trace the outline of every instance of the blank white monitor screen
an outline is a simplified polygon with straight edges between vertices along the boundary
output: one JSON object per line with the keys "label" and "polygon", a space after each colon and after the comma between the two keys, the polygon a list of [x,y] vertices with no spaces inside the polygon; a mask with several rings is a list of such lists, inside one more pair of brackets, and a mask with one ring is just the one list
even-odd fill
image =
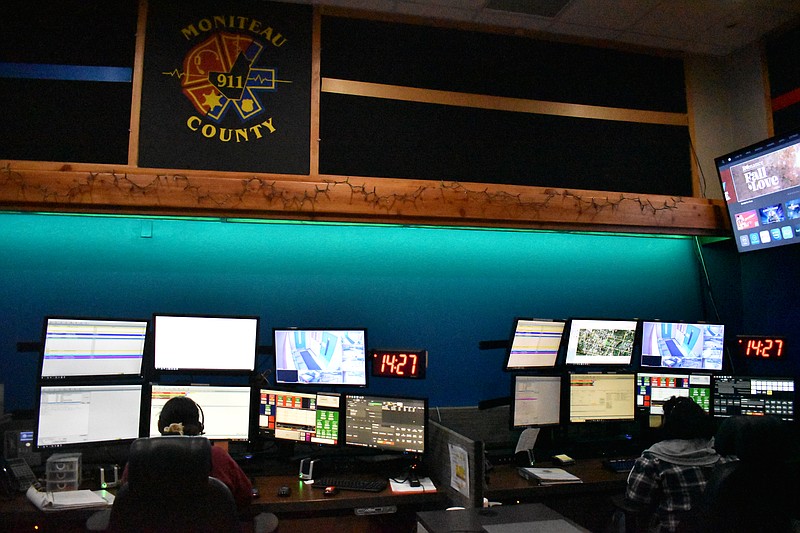
{"label": "blank white monitor screen", "polygon": [[205,424],[204,436],[213,440],[248,440],[250,428],[251,387],[247,386],[168,385],[159,385],[153,384],[151,391],[150,426],[149,435],[153,437],[161,434],[158,427],[158,418],[161,410],[168,400],[177,396],[186,396],[192,399],[202,410],[201,420]]}
{"label": "blank white monitor screen", "polygon": [[100,376],[135,376],[141,374],[147,327],[147,320],[106,320],[78,318],[64,318],[48,317],[45,322],[44,343],[41,370],[41,378],[56,378]]}
{"label": "blank white monitor screen", "polygon": [[139,436],[142,395],[142,385],[83,385],[41,386],[40,391],[39,407],[36,437],[37,447],[52,447],[132,440]]}
{"label": "blank white monitor screen", "polygon": [[633,420],[635,416],[635,374],[611,374],[587,373],[585,374],[570,374],[569,415],[570,422],[583,422],[613,420]]}
{"label": "blank white monitor screen", "polygon": [[506,370],[520,370],[532,368],[549,367],[555,366],[563,332],[565,325],[565,321],[534,319],[516,319],[515,328],[506,363]]}
{"label": "blank white monitor screen", "polygon": [[559,424],[560,420],[561,396],[561,376],[514,376],[514,382],[512,412],[512,427],[529,427]]}
{"label": "blank white monitor screen", "polygon": [[573,319],[570,324],[565,361],[567,365],[629,365],[632,359],[637,320],[609,320]]}
{"label": "blank white monitor screen", "polygon": [[258,317],[213,317],[157,315],[154,318],[154,365],[156,370],[175,371],[252,371],[255,366],[257,345]]}

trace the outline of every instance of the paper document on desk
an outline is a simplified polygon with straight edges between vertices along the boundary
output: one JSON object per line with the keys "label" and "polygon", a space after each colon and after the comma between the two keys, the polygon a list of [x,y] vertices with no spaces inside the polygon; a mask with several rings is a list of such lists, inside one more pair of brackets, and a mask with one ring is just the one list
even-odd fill
{"label": "paper document on desk", "polygon": [[114,499],[114,495],[104,490],[95,491],[85,490],[50,492],[39,492],[32,485],[26,493],[27,498],[39,509],[45,511],[54,511],[70,509],[99,508],[110,507],[113,503]]}
{"label": "paper document on desk", "polygon": [[436,488],[430,477],[419,477],[420,486],[416,487],[411,487],[408,481],[401,482],[390,479],[391,490],[398,493],[421,492],[436,492]]}
{"label": "paper document on desk", "polygon": [[525,467],[519,468],[519,472],[522,477],[531,480],[538,480],[540,484],[545,485],[569,483],[582,483],[581,479],[565,470],[558,468]]}

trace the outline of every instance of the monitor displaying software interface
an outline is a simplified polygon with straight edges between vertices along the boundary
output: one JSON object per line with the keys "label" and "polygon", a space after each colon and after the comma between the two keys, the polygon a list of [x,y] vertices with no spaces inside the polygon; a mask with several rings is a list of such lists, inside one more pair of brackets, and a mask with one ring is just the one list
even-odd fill
{"label": "monitor displaying software interface", "polygon": [[560,424],[561,396],[561,376],[514,376],[513,383],[512,408],[512,427],[518,428],[523,427],[532,427]]}
{"label": "monitor displaying software interface", "polygon": [[338,445],[340,437],[340,420],[341,394],[328,392],[308,393],[261,389],[259,395],[259,419],[258,424],[260,434],[277,439],[313,444]]}
{"label": "monitor displaying software interface", "polygon": [[153,384],[151,391],[151,400],[149,432],[150,437],[161,435],[158,426],[158,418],[162,408],[169,399],[178,396],[187,396],[202,408],[201,421],[205,424],[204,436],[210,439],[227,440],[248,440],[250,426],[251,388],[247,386],[172,385],[159,385]]}
{"label": "monitor displaying software interface", "polygon": [[154,365],[156,370],[169,371],[252,371],[255,366],[259,321],[257,317],[226,317],[154,315]]}
{"label": "monitor displaying software interface", "polygon": [[642,325],[641,358],[641,366],[685,369],[722,370],[722,365],[724,346],[724,326],[719,324],[696,324],[673,322],[651,321],[643,321]]}
{"label": "monitor displaying software interface", "polygon": [[133,440],[139,436],[142,398],[142,385],[65,385],[61,386],[41,386],[36,433],[36,447],[53,447]]}
{"label": "monitor displaying software interface", "polygon": [[647,411],[650,415],[664,415],[663,404],[674,396],[685,396],[691,398],[707,412],[710,412],[711,396],[711,374],[692,374],[686,373],[674,374],[647,372],[636,373],[636,406]]}
{"label": "monitor displaying software interface", "polygon": [[567,365],[629,365],[632,359],[637,320],[610,320],[572,319],[570,323],[567,344],[565,361]]}
{"label": "monitor displaying software interface", "polygon": [[635,416],[635,393],[634,388],[635,374],[613,374],[588,373],[584,374],[570,374],[569,403],[569,422],[585,422],[615,420],[633,420]]}
{"label": "monitor displaying software interface", "polygon": [[283,384],[315,384],[365,386],[367,377],[366,368],[366,331],[362,329],[274,329],[274,340],[276,382]]}
{"label": "monitor displaying software interface", "polygon": [[515,320],[514,332],[505,365],[505,370],[520,370],[545,367],[554,367],[556,362],[563,332],[565,325],[565,321],[536,319],[520,319]]}
{"label": "monitor displaying software interface", "polygon": [[751,415],[755,416],[772,415],[790,421],[795,419],[795,382],[793,378],[775,377],[731,376],[715,376],[713,396],[713,414],[718,417],[726,417],[740,415]]}
{"label": "monitor displaying software interface", "polygon": [[141,376],[144,349],[148,322],[144,320],[117,320],[47,317],[44,323],[44,340],[40,375],[42,379],[101,376]]}
{"label": "monitor displaying software interface", "polygon": [[388,451],[415,453],[425,453],[427,421],[427,400],[421,399],[358,395],[345,395],[345,444]]}

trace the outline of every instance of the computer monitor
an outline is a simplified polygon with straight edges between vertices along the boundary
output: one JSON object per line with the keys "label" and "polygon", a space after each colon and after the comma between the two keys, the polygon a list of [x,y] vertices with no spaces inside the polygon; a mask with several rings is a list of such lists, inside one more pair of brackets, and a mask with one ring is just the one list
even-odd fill
{"label": "computer monitor", "polygon": [[108,377],[141,377],[148,322],[144,320],[46,317],[44,321],[43,346],[40,362],[40,378],[44,380],[53,380],[75,378]]}
{"label": "computer monitor", "polygon": [[800,131],[795,131],[769,138],[755,144],[716,158],[715,162],[733,231],[733,235],[739,252],[745,252],[800,243]]}
{"label": "computer monitor", "polygon": [[508,371],[541,368],[553,368],[556,364],[562,336],[566,322],[562,320],[554,320],[527,318],[516,318],[514,328],[504,367]]}
{"label": "computer monitor", "polygon": [[367,375],[366,330],[357,328],[341,329],[330,328],[324,329],[315,329],[275,328],[274,334],[275,372],[276,384],[303,384],[341,386],[366,386]]}
{"label": "computer monitor", "polygon": [[245,373],[254,371],[258,341],[259,317],[199,316],[187,316],[156,314],[154,318],[154,368],[158,371],[170,371],[190,373],[200,372],[227,373]]}
{"label": "computer monitor", "polygon": [[597,319],[571,319],[569,325],[566,341],[566,365],[609,366],[625,366],[631,363],[637,326],[637,320]]}
{"label": "computer monitor", "polygon": [[39,387],[39,394],[36,433],[36,448],[80,447],[96,444],[108,444],[128,442],[139,437],[143,393],[141,384],[88,384],[84,385],[43,385]]}
{"label": "computer monitor", "polygon": [[345,444],[350,446],[365,447],[390,452],[401,452],[413,454],[423,454],[426,450],[428,411],[427,399],[417,398],[406,398],[364,395],[349,395],[345,395]]}
{"label": "computer monitor", "polygon": [[688,323],[660,321],[642,321],[641,366],[683,369],[700,369],[714,371],[722,370],[724,346],[724,326],[720,324]]}
{"label": "computer monitor", "polygon": [[539,427],[543,426],[556,425],[560,423],[562,382],[561,376],[553,376],[539,375],[531,376],[515,375],[512,382],[511,428]]}
{"label": "computer monitor", "polygon": [[180,385],[152,384],[151,389],[151,396],[149,430],[149,437],[161,435],[158,426],[158,418],[161,410],[168,400],[174,397],[183,396],[191,398],[200,408],[200,419],[204,426],[204,436],[213,440],[229,440],[244,441],[249,440],[251,421],[251,406],[252,392],[249,386],[230,385],[222,386],[200,385]]}
{"label": "computer monitor", "polygon": [[340,394],[331,392],[294,392],[266,389],[259,389],[259,410],[258,425],[260,435],[280,440],[286,440],[309,444],[336,445],[340,442],[341,398]]}
{"label": "computer monitor", "polygon": [[636,376],[636,406],[652,415],[664,415],[663,404],[673,396],[681,396],[690,397],[708,413],[710,409],[711,397],[711,374],[680,373],[676,374],[657,372],[638,372]]}
{"label": "computer monitor", "polygon": [[635,420],[635,375],[624,373],[570,373],[569,402],[569,421],[575,423],[623,420]]}
{"label": "computer monitor", "polygon": [[786,377],[766,377],[721,375],[715,377],[713,381],[712,408],[713,415],[717,417],[726,417],[740,415],[751,415],[755,416],[772,415],[790,421],[795,419],[795,379]]}

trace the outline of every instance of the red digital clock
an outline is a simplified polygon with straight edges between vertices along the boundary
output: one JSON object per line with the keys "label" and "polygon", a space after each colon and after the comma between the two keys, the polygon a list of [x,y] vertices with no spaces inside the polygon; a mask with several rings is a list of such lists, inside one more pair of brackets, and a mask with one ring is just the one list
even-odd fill
{"label": "red digital clock", "polygon": [[372,376],[404,378],[417,379],[424,378],[427,365],[427,350],[371,350],[372,368]]}
{"label": "red digital clock", "polygon": [[739,349],[739,353],[742,357],[750,359],[763,359],[780,360],[784,358],[786,351],[785,338],[777,336],[737,335],[737,344]]}

